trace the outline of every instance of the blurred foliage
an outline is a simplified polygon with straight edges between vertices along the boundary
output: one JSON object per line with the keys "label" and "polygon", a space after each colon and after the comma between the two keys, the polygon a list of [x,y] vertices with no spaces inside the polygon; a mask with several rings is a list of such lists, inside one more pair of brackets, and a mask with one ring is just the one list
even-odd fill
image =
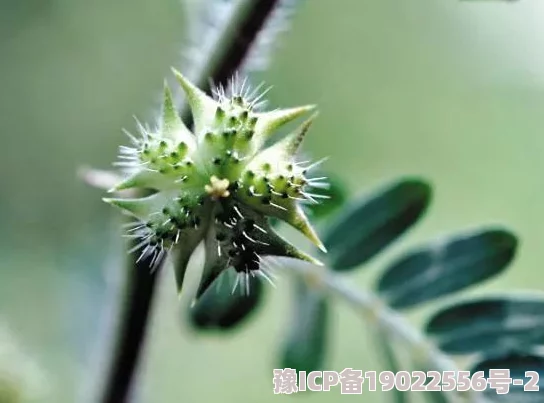
{"label": "blurred foliage", "polygon": [[250,277],[249,282],[249,295],[242,289],[233,291],[231,284],[235,275],[232,268],[219,275],[211,287],[207,289],[190,310],[190,318],[194,326],[199,329],[222,329],[227,330],[233,328],[243,322],[261,303],[263,296],[265,286],[259,277]]}
{"label": "blurred foliage", "polygon": [[538,346],[544,344],[544,322],[542,318],[544,311],[544,298],[534,295],[505,295],[474,299],[458,302],[436,313],[429,321],[426,326],[426,331],[435,338],[439,347],[450,354],[493,353],[518,349],[519,347]]}
{"label": "blurred foliage", "polygon": [[334,220],[325,234],[324,243],[328,250],[328,260],[332,268],[339,271],[347,271],[368,262],[372,258],[381,252],[413,225],[425,211],[431,199],[431,187],[423,181],[415,178],[399,179],[374,192],[366,198],[346,204],[342,215]]}
{"label": "blurred foliage", "polygon": [[[510,376],[514,379],[523,379],[523,385],[508,385],[508,394],[497,394],[495,389],[490,388],[486,391],[487,397],[497,402],[505,402],[534,403],[542,401],[542,391],[544,387],[544,381],[541,376],[535,376],[535,373],[540,374],[544,373],[544,357],[526,352],[510,352],[508,353],[496,354],[484,357],[480,362],[471,369],[472,374],[483,370],[483,374],[486,378],[490,376],[490,369],[494,369],[508,368]],[[539,392],[534,390],[539,387]]]}
{"label": "blurred foliage", "polygon": [[450,294],[488,279],[502,272],[514,258],[517,245],[517,237],[506,229],[488,229],[484,228],[471,231],[468,235],[455,236],[445,240],[434,240],[428,245],[405,255],[389,266],[378,282],[377,288],[380,293],[391,306],[398,309],[405,309]]}

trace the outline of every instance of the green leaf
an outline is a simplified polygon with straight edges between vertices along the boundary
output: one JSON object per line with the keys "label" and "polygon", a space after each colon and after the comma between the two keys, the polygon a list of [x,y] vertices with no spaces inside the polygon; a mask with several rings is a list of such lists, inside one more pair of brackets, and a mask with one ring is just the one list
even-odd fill
{"label": "green leaf", "polygon": [[313,220],[320,220],[325,218],[336,212],[340,207],[346,203],[347,199],[347,192],[345,186],[340,179],[322,171],[316,171],[313,177],[328,177],[327,181],[330,187],[319,190],[315,192],[330,197],[327,199],[323,199],[317,204],[309,204],[306,209]]}
{"label": "green leaf", "polygon": [[327,339],[329,308],[328,301],[320,290],[314,289],[310,289],[302,280],[298,279],[294,282],[295,290],[295,300],[292,318],[288,328],[288,333],[284,343],[281,361],[281,368],[291,368],[301,371],[306,371],[308,372],[321,369],[325,354]]}
{"label": "green leaf", "polygon": [[[489,369],[506,369],[510,370],[509,377],[513,380],[523,381],[522,385],[512,385],[511,383],[507,394],[497,394],[497,390],[489,387],[490,384],[488,380],[488,388],[485,392],[485,396],[492,402],[540,403],[543,401],[544,385],[544,357],[533,353],[515,352],[498,355],[490,355],[485,357],[471,369],[471,374],[483,370],[485,379],[490,377]],[[540,391],[535,391],[523,390],[531,388],[527,384],[531,382],[532,377]],[[526,371],[533,371],[539,374],[534,377],[530,376],[526,376]]]}
{"label": "green leaf", "polygon": [[477,352],[489,352],[508,351],[519,346],[538,345],[544,344],[544,298],[527,296],[502,296],[504,297],[485,298],[457,303],[436,313],[428,322],[426,326],[426,332],[435,338],[438,345],[443,351],[452,354],[467,354]]}
{"label": "green leaf", "polygon": [[431,199],[431,186],[417,178],[402,178],[374,192],[369,196],[354,203],[334,221],[324,236],[324,243],[329,252],[329,261],[334,269],[340,271],[346,271],[370,260],[403,234],[414,224],[419,220],[429,204]]}
{"label": "green leaf", "polygon": [[388,302],[393,308],[408,308],[452,293],[488,279],[502,272],[514,258],[518,242],[514,234],[504,229],[494,228],[476,230],[464,235],[457,235],[439,242],[434,242],[402,257],[391,265],[380,278],[377,285],[377,290]]}
{"label": "green leaf", "polygon": [[249,295],[239,287],[233,292],[233,287],[231,279],[235,277],[232,268],[222,272],[219,276],[197,301],[194,306],[190,309],[190,316],[191,324],[198,329],[204,329],[227,330],[237,327],[251,316],[262,302],[264,290],[261,280],[257,277],[250,277]]}

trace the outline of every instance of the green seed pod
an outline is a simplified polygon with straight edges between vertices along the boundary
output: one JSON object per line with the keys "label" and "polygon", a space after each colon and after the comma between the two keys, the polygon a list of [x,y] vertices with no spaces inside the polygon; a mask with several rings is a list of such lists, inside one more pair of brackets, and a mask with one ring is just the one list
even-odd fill
{"label": "green seed pod", "polygon": [[[265,143],[275,131],[287,123],[314,109],[310,106],[262,112],[259,107],[261,96],[250,95],[245,85],[234,85],[229,94],[219,89],[212,98],[193,85],[181,73],[173,71],[185,95],[193,113],[194,131],[189,130],[182,121],[174,106],[170,90],[165,83],[161,118],[155,131],[139,125],[140,137],[129,135],[132,142],[130,147],[120,147],[120,165],[126,170],[126,177],[110,191],[138,188],[154,190],[153,195],[136,198],[109,198],[103,200],[120,208],[136,219],[128,228],[128,236],[139,239],[134,250],[140,252],[140,258],[152,257],[152,265],[173,248],[182,253],[181,261],[186,265],[196,246],[202,241],[205,246],[205,264],[203,277],[196,296],[200,296],[223,271],[232,266],[239,275],[236,283],[244,290],[249,285],[249,277],[257,275],[269,280],[269,274],[261,261],[267,255],[291,257],[319,264],[315,259],[305,254],[276,234],[269,224],[269,218],[280,219],[297,229],[324,251],[323,246],[300,205],[304,203],[317,203],[320,197],[309,190],[314,182],[306,176],[316,164],[310,165],[299,163],[295,160],[301,143],[316,115],[314,115],[293,132],[271,146],[265,147]],[[178,288],[183,276],[178,274]],[[176,269],[184,274],[186,267]]]}

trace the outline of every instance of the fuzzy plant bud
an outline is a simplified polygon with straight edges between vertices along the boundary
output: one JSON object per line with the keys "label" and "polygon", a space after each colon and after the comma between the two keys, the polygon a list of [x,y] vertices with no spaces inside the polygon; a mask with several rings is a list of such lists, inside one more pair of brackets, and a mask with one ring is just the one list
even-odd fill
{"label": "fuzzy plant bud", "polygon": [[270,279],[262,260],[264,256],[285,256],[319,264],[317,260],[299,250],[276,233],[269,224],[269,218],[275,218],[290,224],[323,250],[323,246],[302,208],[303,203],[317,203],[321,195],[311,193],[311,188],[326,186],[322,178],[309,178],[309,172],[316,164],[296,162],[297,153],[315,115],[276,143],[268,146],[268,140],[280,127],[315,109],[311,106],[265,111],[261,110],[262,94],[251,93],[244,83],[232,85],[228,93],[218,88],[211,97],[196,87],[179,72],[173,70],[178,82],[185,94],[193,115],[194,127],[191,131],[182,121],[174,106],[170,89],[165,82],[161,117],[153,130],[139,124],[139,137],[128,134],[133,144],[129,147],[121,146],[118,165],[123,167],[127,176],[110,191],[116,192],[126,189],[145,189],[154,193],[140,197],[103,199],[118,207],[136,220],[128,226],[128,235],[138,239],[135,249],[140,259],[149,258],[152,265],[173,249],[181,253],[181,268],[176,269],[179,288],[189,259],[198,244],[203,242],[205,247],[205,259],[203,276],[196,296],[201,295],[220,273],[231,267],[239,274],[236,283],[246,287],[250,275]]}

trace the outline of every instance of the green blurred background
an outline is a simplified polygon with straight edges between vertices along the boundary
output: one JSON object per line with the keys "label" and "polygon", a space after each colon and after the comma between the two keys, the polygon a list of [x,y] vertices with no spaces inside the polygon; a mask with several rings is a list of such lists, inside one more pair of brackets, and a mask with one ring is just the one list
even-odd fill
{"label": "green blurred background", "polygon": [[[305,146],[314,157],[331,156],[325,167],[346,180],[353,195],[364,193],[383,181],[405,174],[423,175],[435,185],[435,200],[426,219],[371,266],[383,266],[391,256],[432,237],[484,224],[501,223],[513,229],[521,238],[521,250],[508,273],[471,292],[478,293],[522,287],[543,289],[541,269],[544,209],[541,173],[544,169],[543,107],[544,59],[544,4],[539,0],[526,0],[513,4],[490,1],[422,0],[317,0],[305,2],[296,15],[292,30],[283,36],[268,71],[258,77],[275,86],[269,97],[274,107],[316,102],[322,111]],[[41,401],[59,403],[81,401],[100,374],[99,349],[115,289],[120,240],[113,221],[118,215],[99,200],[103,193],[82,184],[75,173],[81,165],[108,168],[124,138],[120,128],[133,129],[132,114],[149,121],[157,107],[162,80],[173,66],[185,70],[180,57],[186,33],[186,9],[176,0],[144,1],[0,0],[0,255],[0,323],[7,323],[24,349],[42,367],[48,388]],[[142,402],[271,401],[282,399],[329,401],[328,393],[291,397],[272,394],[272,371],[289,312],[289,278],[281,279],[278,289],[268,289],[262,312],[235,332],[224,335],[197,334],[185,325],[179,306],[171,272],[165,270],[140,383]],[[381,370],[365,324],[340,303],[335,308],[327,369],[359,368],[365,370]],[[373,281],[371,267],[352,277],[362,287]],[[365,402],[381,401],[382,394],[364,393]],[[347,400],[361,397],[341,396]]]}

